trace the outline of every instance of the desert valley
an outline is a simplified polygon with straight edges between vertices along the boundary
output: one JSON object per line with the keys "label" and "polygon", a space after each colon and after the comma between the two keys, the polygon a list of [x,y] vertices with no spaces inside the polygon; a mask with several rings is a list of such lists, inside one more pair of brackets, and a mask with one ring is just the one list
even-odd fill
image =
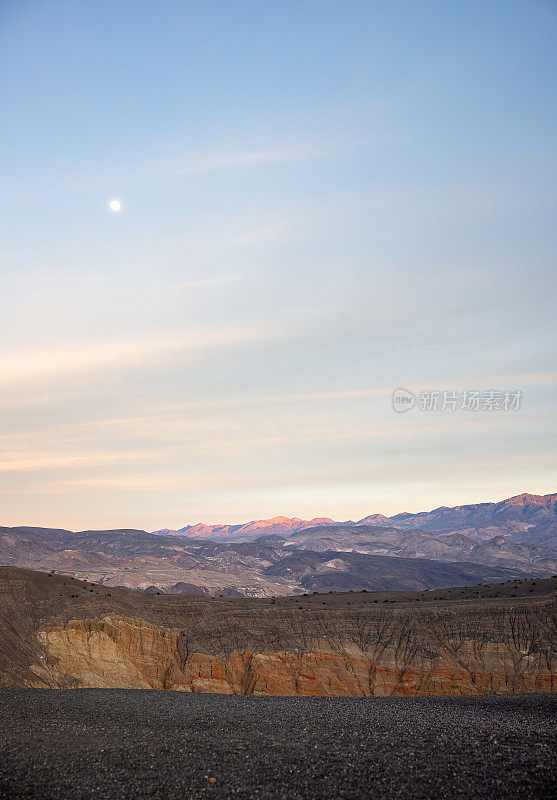
{"label": "desert valley", "polygon": [[150,688],[232,694],[327,695],[338,696],[468,694],[556,691],[555,591],[557,586],[556,494],[541,496],[525,494],[503,501],[387,517],[373,515],[356,522],[278,518],[234,526],[192,525],[180,530],[145,531],[127,530],[73,532],[46,528],[1,528],[0,613],[0,686]]}
{"label": "desert valley", "polygon": [[535,576],[548,577],[557,573],[557,494],[541,496],[524,494],[499,502],[440,509],[416,514],[402,513],[388,518],[375,513],[356,522],[338,522],[328,519],[301,520],[282,517],[239,525],[190,525],[178,530],[160,530],[153,533],[139,530],[72,531],[31,527],[0,528],[0,564],[54,572],[112,587],[124,587],[162,593],[194,593],[230,597],[270,597],[315,592],[392,589],[411,590],[461,586]]}

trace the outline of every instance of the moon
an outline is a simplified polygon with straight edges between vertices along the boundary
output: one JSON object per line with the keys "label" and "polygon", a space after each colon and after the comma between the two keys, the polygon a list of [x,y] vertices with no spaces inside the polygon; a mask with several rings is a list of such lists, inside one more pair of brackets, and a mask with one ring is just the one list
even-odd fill
{"label": "moon", "polygon": [[121,202],[117,199],[112,199],[111,201],[110,199],[108,206],[110,211],[114,213],[118,213],[121,209]]}

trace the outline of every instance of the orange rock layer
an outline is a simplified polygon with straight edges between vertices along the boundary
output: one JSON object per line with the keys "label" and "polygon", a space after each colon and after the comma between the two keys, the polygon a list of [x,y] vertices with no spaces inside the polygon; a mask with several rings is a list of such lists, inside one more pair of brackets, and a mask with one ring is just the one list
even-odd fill
{"label": "orange rock layer", "polygon": [[161,628],[143,620],[113,615],[97,620],[71,620],[62,626],[41,630],[38,635],[43,653],[31,669],[36,678],[31,685],[39,687],[145,688],[232,694],[278,695],[357,696],[448,695],[529,692],[552,692],[557,690],[557,665],[543,652],[521,648],[519,642],[509,644],[498,641],[447,640],[439,650],[423,653],[401,646],[401,639],[381,647],[361,647],[351,641],[332,647],[329,641],[314,645],[311,650],[255,652],[234,650],[219,656],[200,652],[190,652],[181,632]]}

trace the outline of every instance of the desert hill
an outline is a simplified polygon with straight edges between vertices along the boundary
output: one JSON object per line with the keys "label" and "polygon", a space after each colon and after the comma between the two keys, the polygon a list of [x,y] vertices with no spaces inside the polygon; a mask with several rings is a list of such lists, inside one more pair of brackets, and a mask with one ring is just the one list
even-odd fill
{"label": "desert hill", "polygon": [[471,694],[556,691],[557,685],[557,645],[555,639],[555,601],[556,579],[520,581],[430,592],[359,592],[304,595],[296,598],[248,599],[205,598],[197,595],[163,595],[104,587],[53,574],[6,567],[0,568],[0,686],[151,688],[243,694],[393,695],[434,694]]}
{"label": "desert hill", "polygon": [[217,542],[198,539],[161,537],[142,531],[102,531],[78,533],[56,532],[49,538],[48,531],[20,533],[19,529],[0,529],[0,560],[3,564],[57,572],[109,586],[121,586],[170,592],[195,591],[206,594],[236,596],[265,596],[299,594],[307,590],[392,589],[414,589],[477,583],[534,575],[546,576],[557,572],[557,554],[524,543],[519,550],[505,542],[505,548],[495,546],[495,557],[485,545],[479,558],[475,543],[464,540],[455,546],[421,533],[374,528],[369,532],[363,528],[345,530],[331,527],[306,529],[302,541],[296,535],[286,540],[266,539],[244,542]]}
{"label": "desert hill", "polygon": [[414,589],[471,584],[531,576],[547,577],[557,572],[556,495],[537,496],[525,494],[500,502],[440,509],[416,514],[401,514],[388,518],[375,513],[358,522],[336,522],[327,518],[307,519],[280,517],[237,525],[188,525],[178,531],[162,530],[154,533],[130,529],[73,532],[68,530],[31,527],[0,528],[0,564],[57,572],[109,586],[119,586],[171,593],[192,592],[213,595],[260,597],[299,594],[308,590]]}

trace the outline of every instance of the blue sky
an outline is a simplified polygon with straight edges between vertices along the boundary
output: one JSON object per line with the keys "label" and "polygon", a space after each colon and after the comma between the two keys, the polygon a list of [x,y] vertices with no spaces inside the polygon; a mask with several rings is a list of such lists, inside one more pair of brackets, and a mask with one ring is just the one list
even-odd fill
{"label": "blue sky", "polygon": [[[524,2],[106,2],[2,1],[0,5],[0,265],[2,285],[0,328],[0,455],[2,524],[41,524],[76,528],[177,526],[200,520],[233,522],[279,514],[349,518],[556,490],[555,438],[556,66],[557,4],[548,0]],[[410,390],[521,389],[524,395],[519,412],[393,412],[390,393],[400,385]],[[123,202],[119,215],[106,210],[111,197]]]}

